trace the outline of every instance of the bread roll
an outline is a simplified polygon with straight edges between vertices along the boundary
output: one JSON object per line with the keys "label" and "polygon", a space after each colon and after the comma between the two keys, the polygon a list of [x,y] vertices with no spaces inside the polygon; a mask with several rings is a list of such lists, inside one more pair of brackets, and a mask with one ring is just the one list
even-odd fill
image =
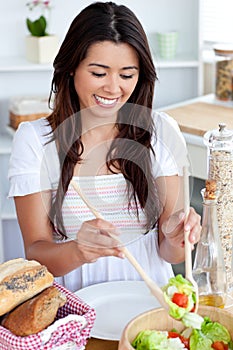
{"label": "bread roll", "polygon": [[12,311],[4,318],[2,322],[2,326],[8,329],[13,333],[18,336],[25,336],[29,335],[34,334],[44,329],[50,325],[54,321],[59,307],[63,306],[66,302],[66,298],[56,287],[52,286],[20,305]]}
{"label": "bread roll", "polygon": [[31,261],[19,258],[20,259],[16,259],[10,260],[0,265],[0,316],[10,311],[20,304],[37,294],[53,284],[54,278],[52,274],[48,271],[46,267],[40,264],[39,262],[32,260]]}

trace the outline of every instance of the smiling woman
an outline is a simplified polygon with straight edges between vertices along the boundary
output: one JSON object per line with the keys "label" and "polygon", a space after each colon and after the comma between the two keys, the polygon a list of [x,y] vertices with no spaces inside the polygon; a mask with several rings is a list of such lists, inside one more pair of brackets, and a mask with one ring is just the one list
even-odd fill
{"label": "smiling woman", "polygon": [[[124,257],[122,246],[113,236],[119,237],[143,268],[158,285],[165,285],[173,273],[171,263],[178,263],[184,260],[184,230],[190,231],[189,240],[193,244],[198,241],[200,233],[200,217],[191,207],[185,226],[182,199],[182,182],[183,168],[188,162],[185,141],[175,121],[166,114],[152,111],[154,88],[157,77],[146,35],[135,14],[128,7],[110,2],[95,2],[85,8],[75,17],[55,58],[51,92],[53,99],[53,111],[47,118],[21,124],[16,133],[10,162],[9,177],[11,185],[9,196],[14,197],[27,258],[37,260],[49,269],[61,284],[73,291],[94,284],[111,281],[128,280],[141,280],[140,276]],[[104,219],[95,217],[71,186],[71,181],[75,181],[86,197]]]}

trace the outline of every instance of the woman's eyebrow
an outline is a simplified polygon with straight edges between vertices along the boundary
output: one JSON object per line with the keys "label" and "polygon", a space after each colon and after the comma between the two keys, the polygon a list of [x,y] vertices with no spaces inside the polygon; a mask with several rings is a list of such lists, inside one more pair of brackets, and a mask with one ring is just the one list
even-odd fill
{"label": "woman's eyebrow", "polygon": [[134,69],[138,70],[138,67],[136,66],[128,66],[121,68],[124,70]]}
{"label": "woman's eyebrow", "polygon": [[106,68],[110,68],[110,67],[103,64],[93,63],[91,63],[87,66],[96,66],[104,68],[108,69]]}
{"label": "woman's eyebrow", "polygon": [[[97,63],[91,63],[87,66],[95,66],[107,69],[111,68],[110,67],[106,65]],[[123,70],[135,69],[138,70],[138,67],[136,66],[127,66],[125,67],[120,68]]]}

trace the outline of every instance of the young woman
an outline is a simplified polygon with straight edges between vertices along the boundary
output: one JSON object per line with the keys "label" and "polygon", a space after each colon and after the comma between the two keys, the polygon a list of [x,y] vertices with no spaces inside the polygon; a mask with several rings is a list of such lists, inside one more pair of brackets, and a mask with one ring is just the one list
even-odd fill
{"label": "young woman", "polygon": [[[145,33],[137,18],[127,7],[110,2],[97,2],[88,6],[73,20],[54,62],[54,74],[52,82],[53,111],[49,117],[30,122],[21,123],[15,135],[9,170],[10,188],[9,195],[14,197],[18,219],[22,233],[27,259],[34,259],[47,266],[63,285],[74,291],[91,284],[115,280],[139,280],[140,277],[124,256],[119,239],[124,243],[151,277],[160,285],[164,285],[173,273],[170,263],[178,263],[184,260],[184,230],[190,230],[190,242],[195,245],[200,235],[200,217],[191,207],[185,227],[182,197],[182,169],[187,163],[187,152],[185,142],[175,121],[166,114],[151,111],[156,74]],[[72,186],[71,180],[75,182],[95,209],[100,213],[103,219],[96,219]]]}

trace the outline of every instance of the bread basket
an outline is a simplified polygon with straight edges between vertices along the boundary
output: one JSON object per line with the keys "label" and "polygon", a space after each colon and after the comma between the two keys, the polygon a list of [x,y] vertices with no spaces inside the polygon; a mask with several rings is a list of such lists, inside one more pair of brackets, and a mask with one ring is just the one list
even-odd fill
{"label": "bread basket", "polygon": [[48,116],[51,112],[48,106],[48,98],[41,96],[20,96],[18,97],[12,97],[10,101],[9,108],[9,126],[16,130],[21,122],[28,121],[32,121],[44,117]]}
{"label": "bread basket", "polygon": [[[159,309],[154,309],[141,314],[136,317],[128,323],[123,331],[119,344],[118,350],[133,350],[131,344],[139,332],[146,329],[155,330],[165,330],[169,331],[175,329],[181,331],[185,328],[182,323],[170,317],[165,309],[161,308],[157,308]],[[233,314],[223,309],[213,307],[209,306],[204,306],[200,305],[198,310],[198,314],[202,316],[207,316],[213,321],[221,322],[220,323],[227,328],[233,340]]]}
{"label": "bread basket", "polygon": [[85,303],[76,295],[55,282],[54,284],[60,291],[66,295],[67,301],[65,305],[58,310],[57,317],[53,325],[49,326],[47,329],[40,332],[39,333],[24,337],[20,337],[13,334],[4,327],[0,326],[0,349],[3,350],[78,350],[84,350],[96,317],[95,310]]}

